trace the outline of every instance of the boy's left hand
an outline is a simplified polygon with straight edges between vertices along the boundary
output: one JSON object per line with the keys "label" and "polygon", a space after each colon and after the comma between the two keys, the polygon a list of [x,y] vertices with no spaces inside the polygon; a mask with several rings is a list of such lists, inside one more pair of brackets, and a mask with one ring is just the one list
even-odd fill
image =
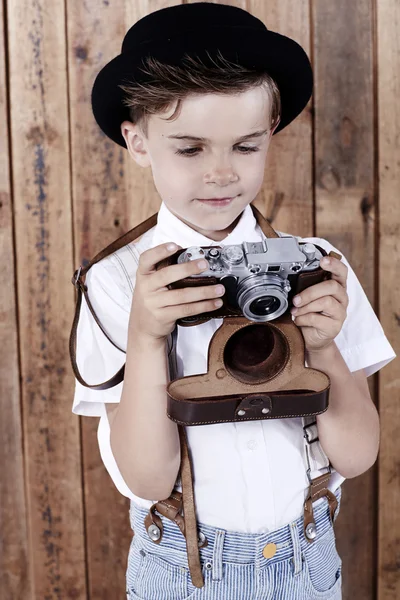
{"label": "boy's left hand", "polygon": [[293,302],[299,295],[302,303],[291,308],[291,312],[295,317],[295,324],[300,328],[305,341],[306,351],[311,352],[318,352],[330,345],[341,330],[347,315],[347,309],[349,302],[346,287],[348,272],[347,266],[336,258],[329,257],[329,264],[325,264],[324,259],[320,264],[321,268],[332,273],[332,278],[309,287],[293,298]]}

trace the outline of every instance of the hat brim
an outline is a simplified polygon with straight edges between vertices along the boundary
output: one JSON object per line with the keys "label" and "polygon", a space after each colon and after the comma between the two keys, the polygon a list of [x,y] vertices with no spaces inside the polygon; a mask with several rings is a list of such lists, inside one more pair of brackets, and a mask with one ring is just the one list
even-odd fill
{"label": "hat brim", "polygon": [[226,59],[255,70],[266,72],[274,79],[280,91],[281,99],[281,121],[275,130],[274,135],[291,123],[305,108],[311,96],[313,87],[313,76],[311,64],[305,51],[296,41],[276,32],[254,28],[227,28],[222,41],[209,42],[205,48],[203,34],[197,30],[187,31],[173,38],[158,39],[147,44],[141,44],[136,50],[118,55],[102,68],[95,80],[92,90],[91,98],[93,114],[98,125],[107,136],[122,147],[126,148],[125,140],[121,132],[121,123],[125,120],[130,120],[129,110],[122,102],[125,94],[118,85],[129,82],[145,83],[146,77],[140,69],[143,57],[150,55],[168,64],[182,64],[182,47],[190,55],[196,54],[206,61],[208,52],[213,57],[218,49]]}

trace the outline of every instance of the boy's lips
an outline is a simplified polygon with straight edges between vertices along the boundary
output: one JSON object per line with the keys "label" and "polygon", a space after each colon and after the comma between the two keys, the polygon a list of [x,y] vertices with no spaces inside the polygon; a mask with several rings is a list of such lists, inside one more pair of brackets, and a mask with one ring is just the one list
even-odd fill
{"label": "boy's lips", "polygon": [[226,200],[233,199],[233,197],[224,197],[222,198],[214,198],[200,199],[198,200],[207,201],[211,201]]}
{"label": "boy's lips", "polygon": [[199,201],[205,204],[219,205],[222,206],[228,205],[236,196],[232,197],[219,198],[201,199],[196,199]]}

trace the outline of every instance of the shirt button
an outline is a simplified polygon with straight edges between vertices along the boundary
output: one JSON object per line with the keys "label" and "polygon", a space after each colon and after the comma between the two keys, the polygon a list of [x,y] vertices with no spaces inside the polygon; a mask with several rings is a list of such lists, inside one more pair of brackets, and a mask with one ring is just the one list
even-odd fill
{"label": "shirt button", "polygon": [[247,442],[247,446],[249,450],[254,450],[256,448],[257,444],[258,443],[254,440],[250,440]]}

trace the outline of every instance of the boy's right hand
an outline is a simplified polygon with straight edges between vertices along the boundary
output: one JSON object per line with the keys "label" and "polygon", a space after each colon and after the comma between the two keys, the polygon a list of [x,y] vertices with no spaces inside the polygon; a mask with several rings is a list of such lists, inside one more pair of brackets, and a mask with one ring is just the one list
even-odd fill
{"label": "boy's right hand", "polygon": [[207,269],[208,263],[203,259],[167,266],[157,271],[156,266],[160,261],[173,254],[181,247],[175,244],[165,243],[143,252],[140,257],[136,278],[136,283],[132,301],[129,327],[142,334],[159,339],[164,339],[174,330],[177,319],[215,310],[221,306],[223,302],[217,299],[225,293],[225,288],[222,284],[178,289],[168,289],[168,285],[192,275],[201,273]]}

